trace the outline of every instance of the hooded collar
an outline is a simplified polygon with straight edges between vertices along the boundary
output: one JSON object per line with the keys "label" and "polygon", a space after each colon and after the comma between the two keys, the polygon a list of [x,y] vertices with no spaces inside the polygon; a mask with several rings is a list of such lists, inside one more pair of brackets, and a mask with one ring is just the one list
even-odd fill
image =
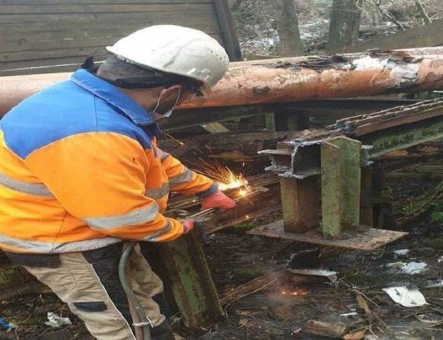
{"label": "hooded collar", "polygon": [[131,98],[114,86],[101,79],[85,69],[79,69],[71,76],[71,80],[75,82],[75,83],[108,103],[119,110],[133,122],[137,125],[149,130],[153,136],[158,136],[161,134],[160,129],[151,116],[151,114],[139,105]]}

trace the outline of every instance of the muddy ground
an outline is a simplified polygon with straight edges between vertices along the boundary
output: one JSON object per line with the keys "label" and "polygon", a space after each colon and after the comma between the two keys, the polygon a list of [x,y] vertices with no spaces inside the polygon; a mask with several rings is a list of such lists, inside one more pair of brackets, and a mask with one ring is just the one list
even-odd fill
{"label": "muddy ground", "polygon": [[[225,306],[226,319],[213,328],[205,336],[197,337],[181,332],[183,337],[190,339],[327,339],[320,336],[309,335],[303,332],[303,328],[308,319],[349,326],[353,329],[365,329],[365,339],[443,339],[443,288],[424,288],[432,282],[443,279],[443,241],[442,224],[430,222],[426,215],[402,228],[410,235],[401,240],[372,252],[350,251],[321,247],[319,267],[337,271],[338,282],[296,283],[291,272],[266,287],[260,287],[255,293],[244,296]],[[224,230],[206,237],[204,247],[217,289],[221,294],[264,274],[283,268],[292,254],[314,247],[309,245],[248,235],[246,231],[252,227],[265,224],[281,217],[279,213]],[[0,301],[0,316],[19,325],[15,332],[0,331],[0,339],[90,339],[82,323],[52,294],[24,295],[12,301]],[[391,285],[417,287],[424,295],[428,304],[421,307],[403,307],[392,300],[382,289]],[[73,324],[56,330],[44,324],[48,310],[63,316],[69,316]],[[397,263],[422,262],[428,264],[424,272],[410,274],[401,273],[399,264],[392,267],[388,264]],[[397,196],[410,195],[411,186],[406,182],[397,186],[401,191]],[[394,250],[409,249],[406,255],[398,255]],[[414,190],[419,191],[424,185],[418,185]]]}

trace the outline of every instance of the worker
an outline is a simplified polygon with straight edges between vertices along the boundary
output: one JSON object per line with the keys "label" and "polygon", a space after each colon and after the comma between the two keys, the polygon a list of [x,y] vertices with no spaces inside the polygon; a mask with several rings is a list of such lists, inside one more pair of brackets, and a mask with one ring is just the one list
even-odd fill
{"label": "worker", "polygon": [[[26,99],[8,112],[0,122],[0,247],[14,263],[20,265],[53,290],[85,324],[89,332],[97,339],[135,339],[135,330],[127,300],[118,277],[118,264],[124,241],[153,242],[169,242],[193,230],[193,221],[180,221],[164,216],[170,191],[201,197],[202,208],[231,209],[235,202],[219,191],[212,180],[190,170],[169,154],[158,148],[156,140],[160,135],[158,120],[169,116],[175,107],[192,96],[209,96],[212,88],[224,75],[228,67],[228,56],[217,41],[201,31],[173,25],[158,25],[142,29],[123,38],[107,49],[111,55],[103,64],[74,72],[69,80],[54,85]],[[171,328],[159,306],[163,290],[163,283],[153,271],[137,246],[130,258],[131,286],[146,312],[152,339],[173,339]]]}

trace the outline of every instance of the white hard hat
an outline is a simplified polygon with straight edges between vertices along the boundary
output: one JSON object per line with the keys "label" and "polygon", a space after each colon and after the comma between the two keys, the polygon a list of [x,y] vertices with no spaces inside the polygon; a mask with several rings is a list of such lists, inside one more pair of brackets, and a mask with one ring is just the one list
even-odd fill
{"label": "white hard hat", "polygon": [[228,68],[229,58],[223,47],[214,39],[202,31],[184,27],[172,25],[156,25],[139,30],[118,41],[112,46],[107,46],[107,50],[128,61],[143,67],[144,66],[168,73],[184,76],[203,82],[205,94],[209,94],[212,88],[225,74]]}

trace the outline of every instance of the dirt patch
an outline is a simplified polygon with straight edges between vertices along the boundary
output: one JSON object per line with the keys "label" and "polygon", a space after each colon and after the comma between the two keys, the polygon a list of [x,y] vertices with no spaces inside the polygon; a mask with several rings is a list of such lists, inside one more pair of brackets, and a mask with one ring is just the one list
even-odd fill
{"label": "dirt patch", "polygon": [[[438,328],[438,320],[443,320],[443,302],[441,288],[425,288],[430,282],[442,279],[441,264],[442,250],[429,246],[442,239],[440,225],[417,225],[408,228],[412,235],[399,242],[373,252],[346,251],[324,248],[321,253],[322,267],[337,271],[339,279],[337,283],[309,284],[299,284],[291,282],[291,275],[256,293],[238,300],[225,308],[229,319],[216,327],[212,333],[205,336],[206,339],[235,339],[242,338],[265,339],[322,339],[321,337],[304,334],[299,331],[307,320],[317,320],[335,324],[352,325],[359,324],[368,328],[367,334],[374,333],[381,339],[432,339],[443,339],[443,330]],[[207,251],[215,278],[221,292],[231,289],[235,282],[244,281],[252,274],[250,269],[256,270],[260,267],[264,273],[287,261],[291,252],[298,251],[306,245],[255,238],[245,235],[219,233]],[[419,287],[429,304],[423,307],[407,308],[393,302],[382,289],[393,285],[400,286]],[[425,262],[428,268],[421,273],[405,274],[398,268],[400,262]],[[370,319],[356,300],[358,295],[363,296],[371,312]],[[400,255],[395,250],[409,249],[408,254]],[[430,318],[436,322],[425,322]],[[216,259],[227,258],[224,262]]]}

